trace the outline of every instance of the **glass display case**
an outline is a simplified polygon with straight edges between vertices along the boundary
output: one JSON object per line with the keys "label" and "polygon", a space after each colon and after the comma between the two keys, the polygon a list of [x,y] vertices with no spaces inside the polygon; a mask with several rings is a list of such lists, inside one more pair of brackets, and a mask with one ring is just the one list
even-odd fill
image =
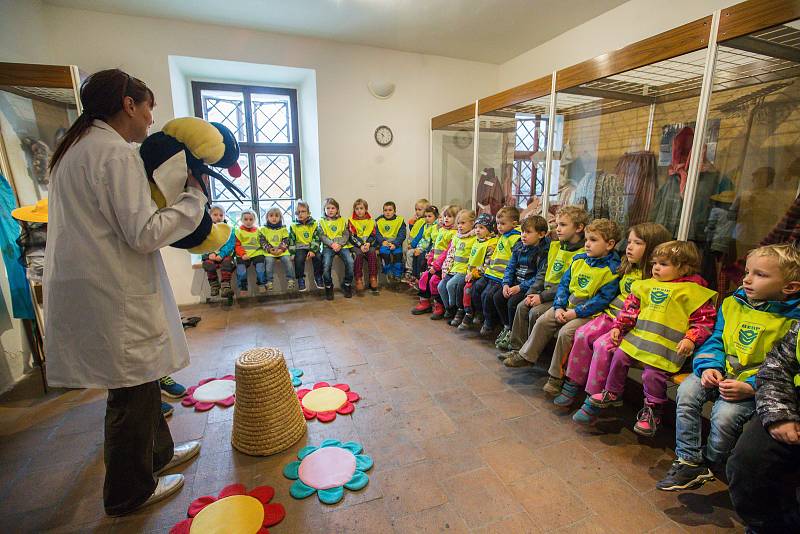
{"label": "glass display case", "polygon": [[730,185],[726,191],[699,187],[694,197],[692,232],[702,235],[703,257],[708,271],[706,275],[722,293],[729,293],[737,287],[743,276],[743,262],[750,250],[761,245],[797,241],[800,216],[800,97],[800,22],[796,21],[760,30],[719,42],[713,74],[713,89],[709,101],[706,128],[714,133],[716,143],[707,150],[713,163]]}
{"label": "glass display case", "polygon": [[19,205],[28,205],[46,197],[49,183],[48,165],[52,154],[61,138],[79,114],[75,84],[78,69],[70,67],[0,63],[0,137],[2,141],[0,148],[0,168],[14,189]]}
{"label": "glass display case", "polygon": [[[570,203],[584,206],[593,218],[610,218],[626,228],[645,221],[661,223],[677,238],[679,229],[690,154],[692,148],[707,50],[702,49],[559,90],[556,95],[556,117],[549,193],[551,210]],[[709,194],[718,194],[732,187],[730,180],[716,170],[715,161],[719,129],[717,124],[707,129],[704,143],[707,149],[698,187]],[[703,240],[702,224],[689,234],[691,239]],[[698,219],[705,217],[706,213],[698,213]]]}
{"label": "glass display case", "polygon": [[[542,214],[542,195],[545,189],[545,173],[550,105],[550,94],[503,107],[496,110],[482,112],[479,116],[479,137],[477,161],[477,178],[476,199],[478,212],[495,214],[502,206],[516,206],[525,214],[533,213]],[[549,93],[550,76],[544,81]]]}
{"label": "glass display case", "polygon": [[[431,135],[431,202],[439,207],[447,205],[456,205],[464,207],[474,207],[474,199],[473,190],[474,176],[473,172],[475,131],[474,104],[432,120]],[[448,115],[452,117],[448,121]]]}

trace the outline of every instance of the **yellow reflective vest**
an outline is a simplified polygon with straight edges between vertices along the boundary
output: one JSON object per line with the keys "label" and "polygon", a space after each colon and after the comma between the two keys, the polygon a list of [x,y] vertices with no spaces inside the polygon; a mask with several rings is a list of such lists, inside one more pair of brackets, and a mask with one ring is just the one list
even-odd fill
{"label": "yellow reflective vest", "polygon": [[743,305],[732,296],[723,301],[721,312],[725,321],[722,338],[726,359],[726,377],[742,381],[757,373],[759,367],[764,360],[767,352],[788,332],[795,320],[778,314],[757,310]]}
{"label": "yellow reflective vest", "polygon": [[575,255],[585,252],[585,248],[582,247],[574,251],[569,251],[562,249],[560,241],[556,240],[551,242],[548,252],[548,256],[547,269],[544,278],[546,285],[553,286],[558,285],[563,275],[571,265]]}
{"label": "yellow reflective vest", "polygon": [[[409,230],[409,241],[413,240],[425,224],[425,217],[421,217],[416,219],[414,223]],[[423,231],[424,233],[424,228]]]}
{"label": "yellow reflective vest", "polygon": [[515,229],[499,237],[491,259],[490,263],[485,272],[485,276],[502,281],[505,270],[512,256],[512,251],[513,247],[519,240],[521,236],[518,230]]}
{"label": "yellow reflective vest", "polygon": [[640,301],[640,312],[635,326],[621,341],[620,348],[629,356],[648,365],[672,373],[678,372],[687,358],[676,352],[677,344],[684,338],[689,325],[689,319],[692,313],[715,296],[716,292],[693,282],[660,282],[652,278],[632,283],[632,292]]}
{"label": "yellow reflective vest", "polygon": [[[796,387],[800,388],[800,374],[796,374],[793,379],[794,385]],[[800,362],[800,343],[796,343],[796,357],[798,361],[799,364]]]}
{"label": "yellow reflective vest", "polygon": [[[282,226],[277,229],[272,229],[267,226],[262,226],[259,231],[265,238],[268,244],[267,246],[276,247],[280,246],[282,239],[288,239],[288,231],[286,227]],[[265,255],[276,257],[279,257],[289,255],[288,247],[283,253],[275,255],[265,252]]]}
{"label": "yellow reflective vest", "polygon": [[434,259],[441,255],[445,251],[447,250],[452,239],[456,233],[456,229],[440,227],[436,233],[436,238],[433,247],[433,255]]}
{"label": "yellow reflective vest", "polygon": [[265,255],[266,254],[264,250],[261,246],[259,240],[260,231],[257,229],[253,232],[237,228],[235,231],[236,238],[244,249],[249,259]]}
{"label": "yellow reflective vest", "polygon": [[[331,240],[343,237],[348,221],[340,216],[335,219],[322,218],[318,221],[319,227],[326,237]],[[352,244],[348,243],[343,246],[343,248],[352,248]]]}
{"label": "yellow reflective vest", "polygon": [[456,235],[452,240],[452,246],[454,247],[453,256],[453,263],[449,272],[453,274],[466,274],[468,261],[469,261],[472,248],[477,239],[475,235],[471,235],[466,237],[459,237]]}
{"label": "yellow reflective vest", "polygon": [[468,267],[470,270],[475,269],[480,269],[485,262],[487,250],[493,250],[496,246],[498,239],[495,235],[482,241],[478,239],[473,243],[470,253],[470,257],[468,261]]}
{"label": "yellow reflective vest", "polygon": [[385,219],[382,215],[376,219],[376,225],[377,225],[379,234],[387,241],[392,241],[397,238],[400,230],[404,225],[405,223],[403,218],[398,216],[391,220]]}
{"label": "yellow reflective vest", "polygon": [[355,228],[357,237],[365,241],[371,236],[375,227],[375,221],[371,218],[358,220],[351,217],[348,222]]}
{"label": "yellow reflective vest", "polygon": [[313,239],[314,233],[317,229],[318,225],[318,221],[309,219],[309,223],[302,223],[296,222],[292,223],[291,228],[295,239],[295,243],[301,245],[310,245]]}
{"label": "yellow reflective vest", "polygon": [[570,309],[583,303],[594,297],[600,288],[618,278],[618,275],[612,272],[607,266],[601,267],[593,267],[587,262],[585,258],[580,258],[570,263],[571,274],[569,288],[568,308]]}
{"label": "yellow reflective vest", "polygon": [[642,279],[643,273],[641,269],[634,269],[621,277],[619,283],[620,294],[613,300],[605,311],[609,316],[614,317],[621,311],[624,303],[631,291],[633,282],[638,281]]}

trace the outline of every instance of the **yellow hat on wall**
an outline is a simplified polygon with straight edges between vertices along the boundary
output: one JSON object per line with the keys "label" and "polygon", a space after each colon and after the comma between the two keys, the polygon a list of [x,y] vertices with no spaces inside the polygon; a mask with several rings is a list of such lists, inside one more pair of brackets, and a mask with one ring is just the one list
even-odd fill
{"label": "yellow hat on wall", "polygon": [[11,214],[15,219],[22,221],[36,223],[48,223],[48,199],[45,198],[38,201],[34,205],[24,206],[13,210]]}

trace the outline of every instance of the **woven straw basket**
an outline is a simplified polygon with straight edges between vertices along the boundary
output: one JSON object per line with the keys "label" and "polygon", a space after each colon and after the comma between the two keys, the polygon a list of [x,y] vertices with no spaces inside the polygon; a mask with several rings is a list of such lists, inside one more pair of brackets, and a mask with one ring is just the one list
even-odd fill
{"label": "woven straw basket", "polygon": [[232,444],[238,450],[249,455],[264,456],[280,452],[289,448],[303,436],[306,430],[306,423],[281,350],[270,348],[256,348],[243,352],[236,361],[236,400],[233,423]]}

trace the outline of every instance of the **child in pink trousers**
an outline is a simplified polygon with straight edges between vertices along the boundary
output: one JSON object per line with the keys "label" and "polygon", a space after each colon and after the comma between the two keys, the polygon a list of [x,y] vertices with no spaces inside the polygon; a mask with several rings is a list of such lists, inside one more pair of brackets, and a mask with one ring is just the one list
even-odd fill
{"label": "child in pink trousers", "polygon": [[583,386],[589,396],[602,391],[616,346],[610,339],[610,333],[615,319],[630,292],[633,281],[650,278],[649,259],[654,249],[662,243],[671,240],[671,235],[667,229],[656,223],[646,222],[632,227],[629,231],[625,255],[618,269],[620,293],[604,312],[577,329],[571,351],[568,358],[566,377],[561,393],[553,401],[556,406],[570,409]]}

